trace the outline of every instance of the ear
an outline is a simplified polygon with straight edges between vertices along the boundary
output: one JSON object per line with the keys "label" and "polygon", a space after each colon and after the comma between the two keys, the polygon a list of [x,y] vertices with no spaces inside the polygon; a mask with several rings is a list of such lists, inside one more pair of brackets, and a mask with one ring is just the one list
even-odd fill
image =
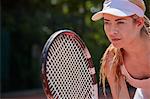
{"label": "ear", "polygon": [[136,19],[136,25],[138,28],[142,28],[144,24],[144,18],[140,17],[141,18]]}

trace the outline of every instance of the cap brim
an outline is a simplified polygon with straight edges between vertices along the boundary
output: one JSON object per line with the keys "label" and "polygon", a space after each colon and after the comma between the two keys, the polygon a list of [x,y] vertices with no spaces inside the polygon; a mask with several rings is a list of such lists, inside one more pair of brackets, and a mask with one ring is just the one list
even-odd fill
{"label": "cap brim", "polygon": [[129,12],[125,11],[123,11],[113,8],[108,8],[110,9],[106,9],[101,11],[94,14],[91,19],[94,21],[101,20],[99,19],[103,18],[103,15],[104,13],[114,15],[115,16],[124,17],[133,15],[134,13]]}

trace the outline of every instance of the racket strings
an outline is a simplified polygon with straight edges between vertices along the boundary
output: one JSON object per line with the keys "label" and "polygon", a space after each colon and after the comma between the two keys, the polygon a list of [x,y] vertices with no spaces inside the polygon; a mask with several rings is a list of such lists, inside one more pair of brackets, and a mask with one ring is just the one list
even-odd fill
{"label": "racket strings", "polygon": [[46,69],[48,81],[48,84],[51,92],[52,92],[54,99],[56,98],[67,99],[65,98],[72,99],[91,99],[92,95],[93,97],[92,80],[87,68],[88,66],[88,62],[85,56],[84,57],[84,52],[81,48],[77,40],[68,36],[61,35],[55,39],[54,43],[50,46],[47,58]]}

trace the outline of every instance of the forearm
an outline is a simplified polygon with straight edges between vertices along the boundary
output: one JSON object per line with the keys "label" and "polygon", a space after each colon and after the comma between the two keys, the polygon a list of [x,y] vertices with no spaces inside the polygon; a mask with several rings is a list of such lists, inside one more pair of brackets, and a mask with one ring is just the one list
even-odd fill
{"label": "forearm", "polygon": [[121,77],[119,82],[117,83],[115,79],[113,78],[108,78],[108,82],[110,86],[111,91],[113,99],[130,99],[127,87],[125,80],[123,77]]}
{"label": "forearm", "polygon": [[117,83],[112,79],[108,79],[109,87],[110,85],[111,92],[113,99],[119,99],[119,95]]}

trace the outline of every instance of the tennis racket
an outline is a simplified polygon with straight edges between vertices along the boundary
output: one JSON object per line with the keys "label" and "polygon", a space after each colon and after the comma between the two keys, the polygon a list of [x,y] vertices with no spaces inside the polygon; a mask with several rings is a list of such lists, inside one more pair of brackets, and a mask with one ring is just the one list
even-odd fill
{"label": "tennis racket", "polygon": [[98,99],[98,90],[97,86],[95,69],[92,62],[91,56],[85,44],[75,32],[68,30],[61,30],[56,32],[47,40],[47,41],[44,47],[41,55],[42,69],[42,73],[43,87],[46,95],[48,99]]}

